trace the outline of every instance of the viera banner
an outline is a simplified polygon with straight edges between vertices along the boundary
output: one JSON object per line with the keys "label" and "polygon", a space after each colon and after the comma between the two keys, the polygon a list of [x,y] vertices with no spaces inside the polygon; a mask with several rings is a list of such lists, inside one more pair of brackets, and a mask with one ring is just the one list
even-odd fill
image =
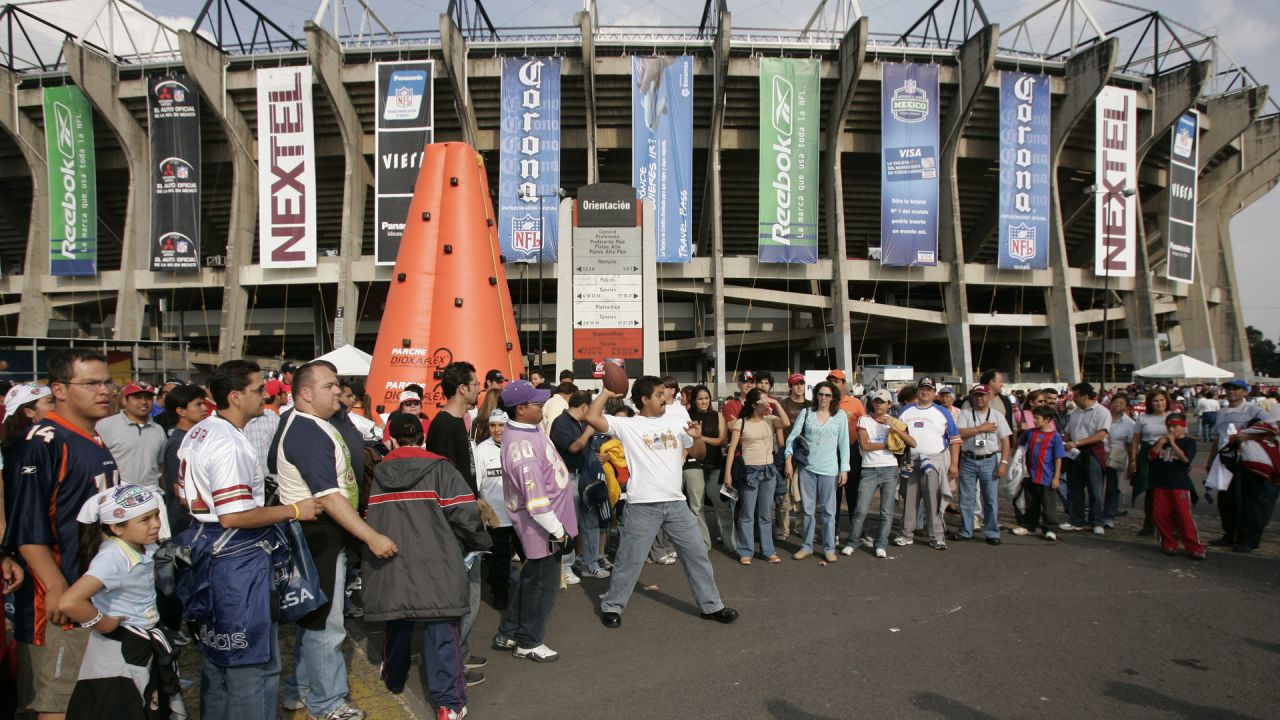
{"label": "viera banner", "polygon": [[43,88],[43,104],[50,199],[50,274],[66,276],[96,276],[97,269],[95,152],[92,111],[87,99],[78,87],[68,85]]}
{"label": "viera banner", "polygon": [[898,266],[936,265],[938,242],[938,156],[939,134],[938,69],[937,65],[884,63],[882,74],[882,177],[881,224],[882,264]]}
{"label": "viera banner", "polygon": [[1096,101],[1096,124],[1095,245],[1095,274],[1099,276],[1131,277],[1135,275],[1136,249],[1136,217],[1137,195],[1126,196],[1125,191],[1137,187],[1136,91],[1106,86],[1099,94]]}
{"label": "viera banner", "polygon": [[312,69],[308,66],[263,69],[257,70],[257,110],[258,132],[260,265],[266,269],[316,267],[317,249],[315,210],[316,183],[312,99]]}
{"label": "viera banner", "polygon": [[655,208],[657,262],[689,262],[691,258],[692,126],[693,101],[692,58],[688,56],[673,57],[633,57],[633,115],[632,119],[633,183],[640,197],[652,200]]}
{"label": "viera banner", "polygon": [[1198,114],[1193,111],[1181,116],[1173,129],[1169,185],[1169,213],[1166,231],[1167,245],[1167,277],[1172,280],[1185,283],[1193,282],[1196,252],[1196,208],[1198,200]]}
{"label": "viera banner", "polygon": [[560,175],[560,114],[561,58],[509,58],[503,60],[501,95],[500,171],[498,201],[499,237],[502,254],[511,262],[553,262],[557,261]]}
{"label": "viera banner", "polygon": [[758,257],[760,262],[789,263],[817,263],[817,248],[819,171],[820,111],[819,60],[762,58],[760,62],[759,219]]}
{"label": "viera banner", "polygon": [[148,116],[151,153],[152,213],[150,243],[150,271],[197,272],[200,267],[200,215],[201,141],[198,92],[191,79],[183,74],[150,78],[148,100]]}
{"label": "viera banner", "polygon": [[1048,269],[1048,256],[1050,187],[1050,155],[1049,146],[1051,103],[1048,76],[1004,71],[1001,76],[999,182],[999,246],[998,267],[1002,269],[1025,270]]}
{"label": "viera banner", "polygon": [[375,265],[395,265],[426,144],[434,142],[433,83],[433,61],[377,63],[376,75],[375,188],[374,208],[375,240]]}

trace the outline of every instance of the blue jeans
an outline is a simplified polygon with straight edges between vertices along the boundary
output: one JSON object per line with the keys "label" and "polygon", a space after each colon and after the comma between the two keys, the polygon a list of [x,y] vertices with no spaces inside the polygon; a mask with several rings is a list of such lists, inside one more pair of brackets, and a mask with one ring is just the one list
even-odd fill
{"label": "blue jeans", "polygon": [[[1088,449],[1083,449],[1077,459],[1069,461],[1068,488],[1068,499],[1069,521],[1073,526],[1085,527],[1087,522],[1089,526],[1098,527],[1103,526],[1103,498],[1105,483],[1103,468]],[[1088,500],[1088,514],[1086,518],[1086,492]]]}
{"label": "blue jeans", "polygon": [[737,523],[737,549],[740,557],[750,557],[754,554],[755,540],[755,530],[759,530],[762,555],[769,557],[775,555],[772,530],[772,510],[774,502],[774,493],[779,478],[775,466],[771,465],[746,466],[744,487],[739,488],[740,513]]}
{"label": "blue jeans", "polygon": [[581,554],[579,558],[584,570],[596,570],[600,569],[601,550],[600,545],[600,518],[597,510],[584,504],[581,494],[577,495],[577,516],[579,523],[579,535]]}
{"label": "blue jeans", "polygon": [[470,656],[469,649],[469,638],[475,623],[481,601],[483,573],[482,569],[483,557],[477,557],[472,566],[467,572],[469,591],[469,613],[461,619],[461,649],[464,660]]}
{"label": "blue jeans", "polygon": [[861,471],[862,475],[856,503],[856,508],[847,543],[851,547],[856,546],[863,534],[863,528],[873,496],[878,488],[880,492],[880,526],[874,547],[885,550],[891,533],[896,496],[899,469],[897,466],[871,467],[863,466]]}
{"label": "blue jeans", "polygon": [[838,496],[836,475],[816,475],[806,468],[800,470],[800,488],[804,512],[802,549],[812,552],[815,529],[815,511],[822,530],[822,549],[825,553],[834,551],[836,542],[836,516]]}
{"label": "blue jeans", "polygon": [[543,644],[547,620],[560,591],[561,559],[557,553],[543,558],[526,559],[521,568],[519,580],[498,631],[499,635],[515,640],[519,648],[531,649]]}
{"label": "blue jeans", "polygon": [[271,656],[267,663],[234,667],[221,667],[205,659],[203,663],[200,693],[200,717],[210,720],[276,720],[279,712],[278,704],[281,667],[277,627],[273,625],[270,632]]}
{"label": "blue jeans", "polygon": [[996,452],[980,460],[961,455],[959,474],[959,503],[961,514],[961,526],[958,535],[964,538],[972,538],[974,527],[974,517],[978,502],[977,493],[981,490],[984,521],[984,535],[988,538],[999,538],[1000,534],[998,522],[997,503],[999,488],[997,473],[999,458]]}
{"label": "blue jeans", "polygon": [[1103,524],[1109,527],[1113,527],[1119,508],[1121,494],[1119,489],[1120,475],[1123,471],[1108,467],[1105,472],[1106,476],[1105,480],[1104,503],[1102,518]]}
{"label": "blue jeans", "polygon": [[294,673],[284,678],[284,700],[300,699],[312,715],[319,717],[333,711],[344,703],[349,693],[346,663],[341,647],[346,635],[343,612],[345,591],[346,551],[340,551],[337,556],[334,586],[330,595],[329,612],[322,630],[309,630],[297,624],[294,653],[295,663]]}
{"label": "blue jeans", "polygon": [[620,613],[624,610],[642,571],[645,558],[659,530],[665,531],[682,564],[695,600],[702,613],[716,612],[724,607],[716,584],[712,567],[695,518],[684,500],[653,503],[628,504],[625,510],[625,520],[608,590],[600,605],[601,611]]}

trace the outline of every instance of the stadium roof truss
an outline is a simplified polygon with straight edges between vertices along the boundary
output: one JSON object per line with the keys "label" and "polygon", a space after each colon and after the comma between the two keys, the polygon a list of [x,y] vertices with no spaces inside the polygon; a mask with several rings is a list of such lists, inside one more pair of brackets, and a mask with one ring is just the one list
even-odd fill
{"label": "stadium roof truss", "polygon": [[306,50],[303,43],[292,36],[278,24],[260,11],[247,0],[207,0],[194,21],[191,32],[205,35],[226,53],[244,55]]}

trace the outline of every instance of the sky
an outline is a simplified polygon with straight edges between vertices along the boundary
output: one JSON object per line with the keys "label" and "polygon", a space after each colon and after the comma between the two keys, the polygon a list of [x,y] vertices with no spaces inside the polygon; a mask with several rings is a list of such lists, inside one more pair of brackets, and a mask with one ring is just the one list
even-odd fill
{"label": "sky", "polygon": [[[1133,0],[1133,4],[1161,11],[1165,16],[1204,33],[1216,36],[1238,64],[1248,68],[1260,84],[1273,84],[1273,95],[1280,99],[1280,78],[1271,55],[1280,39],[1280,22],[1275,18],[1276,0]],[[1275,228],[1280,227],[1280,194],[1273,191],[1233,218],[1231,228],[1237,276],[1246,323],[1259,328],[1272,340],[1280,338],[1280,295],[1272,290],[1276,266],[1254,261],[1275,251]],[[704,4],[695,0],[645,0],[630,3],[596,0],[601,25],[636,25],[697,26]],[[497,28],[570,26],[574,13],[583,8],[583,0],[482,0]],[[725,0],[736,28],[801,28],[821,0]],[[438,28],[438,16],[448,5],[447,0],[365,0],[387,25],[397,31]],[[931,0],[861,0],[856,3],[869,19],[872,33],[902,33],[934,2]],[[32,0],[38,12],[70,30],[90,25],[88,18],[100,17],[108,0]],[[313,18],[322,0],[248,0],[259,10],[296,36],[301,36],[304,21]],[[132,0],[175,27],[188,27],[205,0]],[[1047,0],[988,0],[982,4],[991,20],[1006,29],[1029,13],[1046,4]],[[1143,14],[1141,10],[1101,0],[1078,0],[1087,6],[1105,30]],[[1048,12],[1031,26],[1032,37],[1044,43],[1053,23]],[[361,8],[359,0],[327,0],[346,8],[353,21],[358,21]],[[137,45],[153,44],[156,37],[140,30],[133,34]],[[826,0],[826,18],[832,19],[839,0]],[[99,32],[109,24],[99,20]],[[93,38],[93,29],[80,34]],[[1280,110],[1270,105],[1265,112]]]}

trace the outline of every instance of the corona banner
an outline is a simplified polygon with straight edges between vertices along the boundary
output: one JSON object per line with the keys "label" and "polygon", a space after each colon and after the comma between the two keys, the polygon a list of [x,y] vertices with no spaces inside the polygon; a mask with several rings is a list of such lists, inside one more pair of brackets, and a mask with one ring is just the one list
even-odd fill
{"label": "corona banner", "polygon": [[1131,277],[1135,275],[1136,249],[1136,208],[1139,200],[1136,195],[1126,195],[1126,191],[1137,190],[1136,91],[1106,86],[1099,94],[1096,101],[1096,141],[1095,224],[1095,274],[1099,276]]}
{"label": "corona banner", "polygon": [[499,203],[499,236],[503,255],[511,262],[553,262],[557,261],[560,176],[560,92],[561,58],[525,58],[504,58],[501,91]]}
{"label": "corona banner", "polygon": [[393,265],[396,259],[426,144],[434,142],[433,89],[433,61],[378,63],[376,67],[375,166],[375,265]]}
{"label": "corona banner", "polygon": [[201,138],[199,112],[199,95],[193,82],[185,74],[150,78],[148,104],[149,135],[151,148],[152,222],[150,241],[150,271],[198,272],[200,266]]}
{"label": "corona banner", "polygon": [[817,241],[818,219],[820,211],[818,190],[819,186],[820,105],[819,62],[815,60],[776,58],[761,58],[760,63],[759,219],[758,258],[760,262],[801,263],[817,263]]}
{"label": "corona banner", "polygon": [[1001,269],[1024,270],[1046,269],[1048,265],[1050,182],[1050,86],[1048,76],[1004,71],[1001,75],[999,175],[999,246],[998,265]]}
{"label": "corona banner", "polygon": [[691,230],[692,188],[692,129],[693,97],[692,58],[688,56],[673,57],[632,57],[632,128],[633,184],[640,197],[653,200],[655,210],[657,262],[688,262],[692,259]]}
{"label": "corona banner", "polygon": [[50,200],[50,274],[66,276],[91,276],[97,273],[97,231],[95,153],[92,109],[80,88],[70,85],[55,87],[44,87],[43,103]]}
{"label": "corona banner", "polygon": [[1167,245],[1167,259],[1166,274],[1169,279],[1184,283],[1193,283],[1196,254],[1196,209],[1198,198],[1198,113],[1190,112],[1180,117],[1173,130],[1172,141],[1169,186],[1169,206],[1166,231]]}
{"label": "corona banner", "polygon": [[939,122],[938,69],[937,65],[884,63],[882,74],[881,252],[883,265],[899,266],[937,265],[939,184],[938,169],[939,145]]}
{"label": "corona banner", "polygon": [[316,183],[312,91],[312,71],[310,66],[262,69],[257,70],[257,127],[258,135],[260,264],[264,269],[315,267],[317,258],[316,217]]}

